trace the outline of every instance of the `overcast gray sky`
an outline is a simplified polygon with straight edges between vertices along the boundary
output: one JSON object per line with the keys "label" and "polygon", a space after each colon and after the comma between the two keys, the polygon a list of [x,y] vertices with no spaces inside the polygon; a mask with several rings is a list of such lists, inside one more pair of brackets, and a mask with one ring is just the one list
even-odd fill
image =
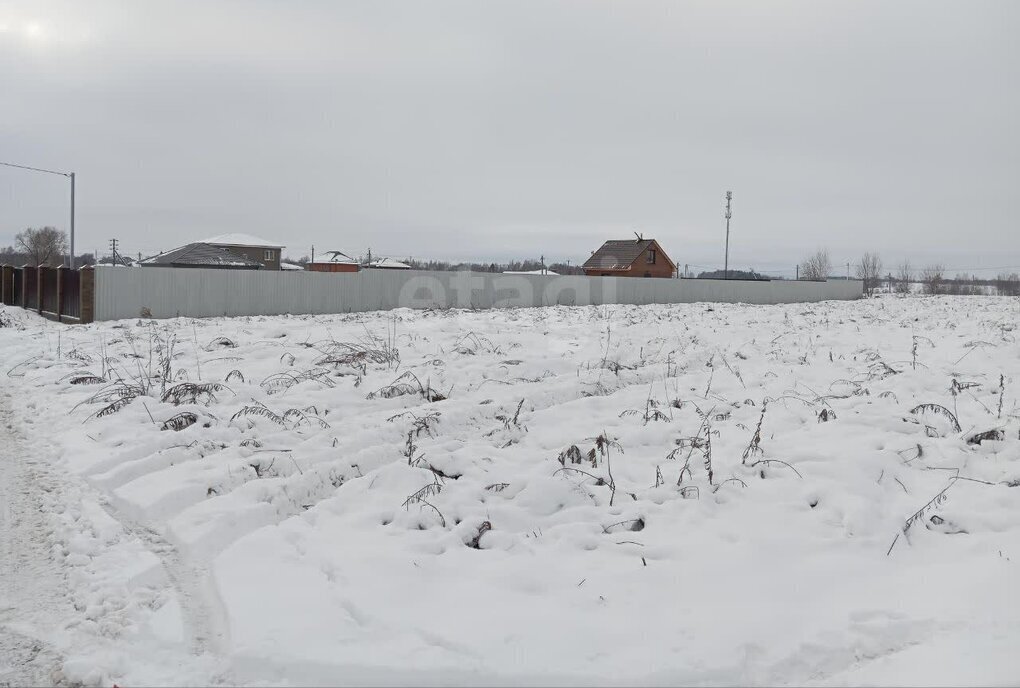
{"label": "overcast gray sky", "polygon": [[[434,2],[28,2],[0,0],[0,160],[78,172],[78,249],[89,252],[118,237],[126,253],[152,253],[218,233],[242,231],[281,241],[294,258],[315,249],[399,256],[494,260],[530,257],[583,261],[604,239],[654,235],[680,264],[722,265],[724,192],[734,190],[731,266],[784,269],[820,245],[843,263],[866,250],[880,251],[887,266],[908,255],[917,263],[939,260],[951,268],[1020,266],[1020,2]],[[0,167],[0,245],[26,226],[68,226],[67,181]]]}

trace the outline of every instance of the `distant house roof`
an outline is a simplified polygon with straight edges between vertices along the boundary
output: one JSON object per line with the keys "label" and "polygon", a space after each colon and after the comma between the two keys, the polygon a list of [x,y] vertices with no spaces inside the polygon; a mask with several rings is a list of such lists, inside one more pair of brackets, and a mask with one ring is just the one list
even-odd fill
{"label": "distant house roof", "polygon": [[508,270],[503,272],[503,274],[521,274],[544,275],[551,275],[556,276],[560,274],[550,270],[546,270],[538,269],[540,270],[522,271],[512,271]]}
{"label": "distant house roof", "polygon": [[340,251],[325,251],[324,255],[331,256],[328,261],[315,261],[318,263],[335,263],[358,264],[358,260]]}
{"label": "distant house roof", "polygon": [[[653,244],[659,245],[654,239],[629,239],[625,240],[608,240],[582,265],[583,269],[604,270],[624,270],[630,267],[645,250]],[[672,264],[671,260],[663,252],[663,256]]]}
{"label": "distant house roof", "polygon": [[274,242],[252,235],[241,233],[227,233],[204,239],[197,243],[211,244],[222,246],[236,246],[251,247],[274,248],[284,248],[283,244]]}
{"label": "distant house roof", "polygon": [[262,264],[222,247],[203,242],[197,242],[142,260],[138,264],[142,266],[172,266],[176,265],[200,267],[224,267],[242,269],[256,269],[261,268]]}
{"label": "distant house roof", "polygon": [[366,267],[388,269],[410,269],[410,266],[402,262],[389,258],[381,258],[368,264]]}

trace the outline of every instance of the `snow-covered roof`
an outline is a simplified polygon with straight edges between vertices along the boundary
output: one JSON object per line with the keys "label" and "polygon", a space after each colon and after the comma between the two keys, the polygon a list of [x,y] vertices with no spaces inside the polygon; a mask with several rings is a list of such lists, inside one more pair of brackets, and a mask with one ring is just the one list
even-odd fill
{"label": "snow-covered roof", "polygon": [[196,243],[201,243],[225,246],[246,246],[272,248],[284,248],[283,244],[267,240],[253,235],[242,233],[227,233],[204,239]]}
{"label": "snow-covered roof", "polygon": [[381,258],[368,264],[368,267],[394,269],[410,269],[410,266],[402,262],[389,258]]}
{"label": "snow-covered roof", "polygon": [[299,271],[306,269],[300,265],[292,263],[285,262],[281,262],[280,266],[281,270]]}
{"label": "snow-covered roof", "polygon": [[540,270],[522,271],[503,271],[503,274],[521,274],[544,275],[550,275],[557,276],[560,274],[550,270],[546,270],[538,269]]}
{"label": "snow-covered roof", "polygon": [[328,261],[313,261],[317,263],[334,263],[357,264],[358,260],[340,251],[325,251],[323,255],[332,256]]}

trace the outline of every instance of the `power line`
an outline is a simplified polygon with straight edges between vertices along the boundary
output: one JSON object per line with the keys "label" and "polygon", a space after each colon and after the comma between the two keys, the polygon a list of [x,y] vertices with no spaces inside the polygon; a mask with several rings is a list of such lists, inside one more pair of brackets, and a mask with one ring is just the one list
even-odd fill
{"label": "power line", "polygon": [[22,165],[6,162],[0,162],[0,165],[15,168],[52,174],[68,177],[71,177],[73,173],[64,172]]}
{"label": "power line", "polygon": [[70,221],[69,232],[70,236],[69,257],[69,267],[73,270],[75,267],[75,190],[76,174],[73,172],[64,172],[0,161],[0,165],[7,167],[56,175],[63,176],[70,179]]}

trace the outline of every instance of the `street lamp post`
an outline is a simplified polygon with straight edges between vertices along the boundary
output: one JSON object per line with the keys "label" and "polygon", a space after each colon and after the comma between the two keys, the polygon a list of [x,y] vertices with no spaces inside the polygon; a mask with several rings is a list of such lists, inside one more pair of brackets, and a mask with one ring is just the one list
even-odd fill
{"label": "street lamp post", "polygon": [[20,169],[63,176],[70,179],[70,219],[69,242],[69,265],[72,270],[75,266],[75,172],[63,172],[33,167],[6,162],[0,162],[0,165]]}
{"label": "street lamp post", "polygon": [[70,203],[69,259],[69,269],[75,270],[75,172],[69,173],[71,190]]}

